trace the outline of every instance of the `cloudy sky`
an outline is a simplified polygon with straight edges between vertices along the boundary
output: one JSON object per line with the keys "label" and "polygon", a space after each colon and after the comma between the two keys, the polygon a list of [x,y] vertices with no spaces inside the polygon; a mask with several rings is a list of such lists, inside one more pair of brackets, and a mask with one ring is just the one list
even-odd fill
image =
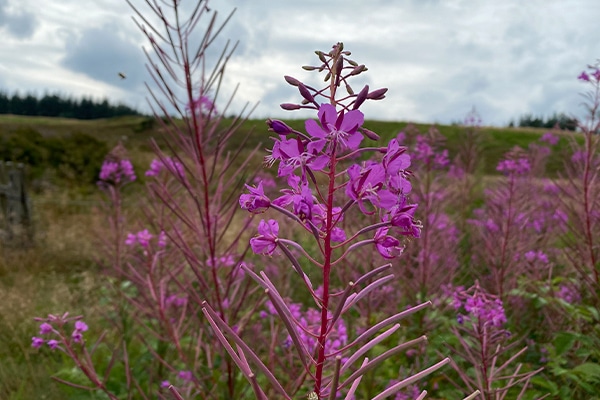
{"label": "cloudy sky", "polygon": [[[448,123],[459,121],[475,106],[486,125],[503,125],[525,113],[548,116],[556,111],[582,116],[580,92],[586,88],[575,78],[586,66],[600,58],[600,41],[597,36],[600,19],[600,0],[312,0],[212,0],[209,6],[223,18],[235,7],[236,12],[224,31],[219,46],[227,39],[241,42],[229,65],[224,90],[230,92],[239,84],[233,108],[240,108],[243,104],[260,102],[252,116],[258,118],[307,116],[279,110],[278,104],[298,99],[297,92],[283,80],[283,74],[310,80],[311,73],[302,70],[300,66],[317,62],[314,50],[329,50],[334,43],[342,40],[357,62],[366,64],[369,70],[361,81],[374,87],[389,87],[388,97],[363,109],[368,119]],[[148,44],[130,17],[134,14],[124,0],[0,0],[0,29],[3,37],[0,47],[0,89],[10,92],[105,97],[147,111],[145,82],[150,80],[144,68],[145,57],[141,49]],[[142,10],[148,11],[143,0],[131,0]],[[197,0],[180,0],[185,7]],[[119,79],[118,72],[126,73],[127,79]],[[204,33],[198,29],[197,38]]]}

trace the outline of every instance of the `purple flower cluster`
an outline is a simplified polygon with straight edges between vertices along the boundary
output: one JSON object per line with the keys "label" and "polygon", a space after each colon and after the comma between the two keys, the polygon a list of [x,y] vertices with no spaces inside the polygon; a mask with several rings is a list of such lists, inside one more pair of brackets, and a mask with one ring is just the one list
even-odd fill
{"label": "purple flower cluster", "polygon": [[212,100],[208,97],[204,95],[200,95],[189,104],[186,105],[186,111],[191,113],[192,112],[198,115],[207,116],[207,117],[217,113],[217,110]]}
{"label": "purple flower cluster", "polygon": [[412,150],[412,159],[420,162],[434,169],[442,169],[448,166],[450,162],[447,148],[440,151],[436,151],[429,138],[423,135],[417,135],[415,144]]}
{"label": "purple flower cluster", "polygon": [[[138,245],[145,249],[149,247],[150,243],[154,236],[148,230],[147,228],[136,233],[128,233],[125,242],[126,245],[132,247]],[[163,248],[167,245],[167,238],[165,233],[162,230],[157,237],[157,243],[158,247]]]}
{"label": "purple flower cluster", "polygon": [[453,306],[456,311],[463,309],[465,313],[458,314],[457,321],[462,324],[468,319],[477,326],[483,327],[486,326],[501,328],[507,321],[502,301],[494,296],[483,291],[476,285],[473,290],[469,290],[465,291],[458,287],[453,296]]}
{"label": "purple flower cluster", "polygon": [[[249,192],[240,196],[239,203],[242,208],[252,213],[261,213],[274,206],[279,212],[291,206],[291,213],[309,229],[323,237],[329,233],[332,241],[340,243],[346,241],[347,235],[340,226],[344,212],[355,203],[364,214],[373,214],[376,210],[380,211],[382,222],[386,225],[377,229],[372,241],[380,253],[386,258],[393,258],[403,251],[397,236],[420,236],[420,226],[414,219],[415,204],[407,204],[405,195],[411,191],[407,169],[410,165],[410,158],[406,153],[407,149],[394,139],[381,151],[385,153],[381,162],[371,161],[349,166],[346,171],[345,193],[349,202],[345,207],[334,206],[331,211],[334,221],[328,233],[326,227],[327,207],[319,201],[321,194],[315,195],[308,182],[314,179],[314,172],[322,172],[337,162],[336,152],[347,153],[357,152],[363,136],[359,131],[364,119],[363,114],[357,110],[337,113],[331,104],[322,104],[318,110],[319,122],[308,120],[305,124],[308,135],[297,132],[293,138],[283,122],[271,121],[272,130],[287,133],[275,140],[271,153],[266,160],[268,165],[279,162],[278,177],[285,178],[290,188],[280,190],[283,195],[271,201],[266,195],[261,182],[257,187],[246,186]],[[254,253],[272,255],[276,248],[279,226],[276,220],[260,221],[257,236],[250,241]]]}
{"label": "purple flower cluster", "polygon": [[[64,326],[69,320],[66,314],[62,316],[49,315],[45,322],[40,324],[39,331],[40,336],[45,336],[52,335],[62,340],[67,340],[62,335],[61,331]],[[88,327],[86,323],[80,320],[75,320],[74,324],[74,328],[71,334],[71,340],[75,343],[83,343],[83,332],[87,331]],[[50,349],[54,350],[59,348],[60,341],[56,339],[46,339],[42,337],[34,336],[32,339],[32,347],[39,348],[46,344]]]}
{"label": "purple flower cluster", "polygon": [[524,157],[520,157],[522,158],[510,159],[501,160],[497,166],[496,170],[505,174],[506,175],[524,175],[528,173],[531,169],[531,165],[529,160]]}
{"label": "purple flower cluster", "polygon": [[550,132],[545,132],[540,139],[540,141],[545,142],[553,146],[557,144],[558,144],[559,139],[558,136],[554,135]]}
{"label": "purple flower cluster", "polygon": [[99,176],[100,180],[104,182],[118,184],[122,184],[132,182],[136,180],[136,176],[132,165],[130,161],[126,159],[123,159],[118,161],[110,161],[106,160],[103,164]]}
{"label": "purple flower cluster", "polygon": [[561,299],[570,304],[575,304],[581,302],[581,296],[579,292],[575,288],[573,285],[560,285],[559,290],[556,294],[557,298]]}
{"label": "purple flower cluster", "polygon": [[[310,307],[306,311],[302,311],[303,306],[299,303],[290,303],[288,307],[294,320],[297,325],[296,329],[299,337],[303,344],[310,353],[315,354],[318,344],[317,339],[319,335],[321,319],[321,311]],[[342,349],[348,342],[347,328],[344,322],[340,317],[335,323],[331,333],[328,337],[326,342],[326,346],[328,353],[335,353]],[[262,311],[260,315],[264,318],[271,316],[277,316],[277,311],[271,302],[267,301],[265,304],[267,311]],[[290,345],[292,340],[289,334],[286,339],[282,342],[282,346],[286,347]]]}
{"label": "purple flower cluster", "polygon": [[590,72],[582,71],[580,75],[579,74],[578,79],[586,82],[590,82],[593,80],[597,81],[595,82],[600,82],[600,69],[599,69],[595,67],[590,67]]}
{"label": "purple flower cluster", "polygon": [[162,170],[166,169],[172,173],[177,175],[181,177],[185,177],[185,171],[183,166],[180,162],[173,158],[169,157],[167,157],[160,159],[156,158],[151,162],[149,170],[146,171],[145,176],[152,177],[160,176],[159,175]]}

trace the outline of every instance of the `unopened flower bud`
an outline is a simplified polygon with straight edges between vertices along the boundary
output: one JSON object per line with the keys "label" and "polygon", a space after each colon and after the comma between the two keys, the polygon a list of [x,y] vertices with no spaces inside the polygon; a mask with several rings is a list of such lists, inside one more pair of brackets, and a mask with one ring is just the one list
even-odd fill
{"label": "unopened flower bud", "polygon": [[350,74],[352,76],[358,75],[359,74],[367,70],[366,66],[363,64],[360,65],[355,67]]}
{"label": "unopened flower bud", "polygon": [[284,76],[284,78],[290,85],[294,86],[298,86],[300,83],[300,81],[290,76]]}
{"label": "unopened flower bud", "polygon": [[277,120],[267,119],[268,130],[276,133],[280,135],[287,135],[293,132],[293,129],[283,122],[279,120]]}
{"label": "unopened flower bud", "polygon": [[367,98],[369,87],[368,85],[364,85],[366,86],[360,91],[355,100],[353,107],[354,110],[358,109],[364,102]]}
{"label": "unopened flower bud", "polygon": [[308,66],[302,66],[302,69],[309,71],[312,71],[319,68],[314,66],[310,66],[306,65]]}
{"label": "unopened flower bud", "polygon": [[365,136],[372,140],[376,141],[380,139],[380,136],[374,132],[368,129],[362,128],[361,131]]}
{"label": "unopened flower bud", "polygon": [[281,106],[280,107],[285,110],[297,110],[301,108],[301,106],[297,104],[289,103],[283,103],[279,105]]}
{"label": "unopened flower bud", "polygon": [[304,84],[300,83],[298,85],[299,91],[303,98],[307,100],[308,102],[315,103],[314,98]]}
{"label": "unopened flower bud", "polygon": [[356,61],[346,58],[346,61],[351,65],[354,67],[357,67],[358,65],[358,63]]}
{"label": "unopened flower bud", "polygon": [[347,84],[346,86],[346,90],[349,95],[354,95],[354,92],[350,85]]}
{"label": "unopened flower bud", "polygon": [[326,63],[326,59],[324,53],[321,51],[315,51],[316,54],[319,58],[321,62]]}
{"label": "unopened flower bud", "polygon": [[388,89],[386,88],[380,88],[382,89],[373,90],[375,91],[371,92],[367,95],[367,99],[378,100],[385,98],[385,93],[386,93]]}

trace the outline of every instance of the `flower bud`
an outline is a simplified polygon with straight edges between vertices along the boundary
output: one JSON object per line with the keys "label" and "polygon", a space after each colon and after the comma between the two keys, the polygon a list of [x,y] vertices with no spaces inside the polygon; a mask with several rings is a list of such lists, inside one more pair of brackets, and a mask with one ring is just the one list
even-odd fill
{"label": "flower bud", "polygon": [[300,83],[298,85],[299,91],[303,98],[307,100],[308,102],[316,104],[314,98],[310,92],[304,84]]}
{"label": "flower bud", "polygon": [[293,129],[283,122],[279,120],[277,120],[267,119],[268,130],[276,133],[280,135],[287,135],[293,132]]}
{"label": "flower bud", "polygon": [[354,92],[350,85],[346,84],[346,90],[349,95],[354,95]]}
{"label": "flower bud", "polygon": [[316,54],[319,58],[321,62],[326,63],[326,59],[324,53],[321,51],[315,51]]}
{"label": "flower bud", "polygon": [[297,110],[301,108],[301,106],[297,104],[289,103],[283,103],[279,105],[281,106],[280,107],[285,110]]}
{"label": "flower bud", "polygon": [[386,93],[388,89],[386,88],[380,88],[382,89],[373,90],[375,91],[371,92],[367,95],[367,99],[378,100],[385,98],[385,93]]}
{"label": "flower bud", "polygon": [[352,76],[358,75],[359,74],[367,70],[366,66],[363,64],[360,65],[355,67],[350,74]]}
{"label": "flower bud", "polygon": [[380,136],[374,132],[368,129],[362,128],[361,131],[365,136],[372,140],[376,141],[380,139]]}
{"label": "flower bud", "polygon": [[302,70],[303,69],[307,71],[312,71],[318,69],[318,67],[312,66],[311,66],[305,65],[307,66],[302,66]]}
{"label": "flower bud", "polygon": [[294,86],[298,86],[300,83],[298,80],[290,76],[284,76],[284,78],[290,85]]}
{"label": "flower bud", "polygon": [[367,98],[369,87],[370,86],[366,85],[365,86],[359,93],[356,98],[354,102],[353,108],[354,110],[358,109]]}

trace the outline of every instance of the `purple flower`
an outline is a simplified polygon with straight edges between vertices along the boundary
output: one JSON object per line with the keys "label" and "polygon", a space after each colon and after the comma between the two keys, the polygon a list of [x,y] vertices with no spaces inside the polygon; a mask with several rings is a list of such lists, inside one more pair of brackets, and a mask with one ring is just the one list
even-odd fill
{"label": "purple flower", "polygon": [[375,234],[374,240],[376,247],[378,251],[384,258],[388,259],[392,259],[398,256],[403,252],[404,248],[405,247],[401,246],[399,240],[394,237],[387,235],[389,229],[388,227],[378,228]]}
{"label": "purple flower", "polygon": [[590,81],[589,75],[584,71],[582,71],[580,75],[578,77],[579,80],[586,81]]}
{"label": "purple flower", "polygon": [[167,380],[165,380],[161,382],[160,385],[161,388],[169,388],[171,385],[169,381]]}
{"label": "purple flower", "polygon": [[359,146],[363,138],[362,134],[358,132],[364,121],[364,116],[362,112],[358,110],[353,110],[345,114],[343,110],[339,115],[333,105],[329,104],[322,104],[319,108],[318,114],[320,125],[315,120],[306,120],[305,125],[306,132],[313,137],[326,140],[342,149],[356,150]]}
{"label": "purple flower", "polygon": [[40,334],[43,335],[47,334],[52,332],[53,328],[49,323],[42,323],[40,326]]}
{"label": "purple flower", "polygon": [[134,246],[137,242],[137,238],[136,234],[128,233],[125,242],[126,245],[130,246]]}
{"label": "purple flower", "polygon": [[258,231],[259,235],[251,239],[250,240],[250,245],[255,254],[263,254],[272,255],[277,246],[277,238],[279,231],[279,226],[277,220],[270,219],[269,221],[261,220],[258,226]]}
{"label": "purple flower", "polygon": [[124,159],[117,162],[111,161],[104,161],[103,165],[102,165],[99,177],[101,181],[107,182],[111,182],[116,184],[123,183],[132,182],[136,180],[135,172],[134,172],[132,164],[129,160]]}
{"label": "purple flower", "polygon": [[531,170],[531,166],[529,160],[526,158],[519,158],[517,159],[508,159],[500,161],[496,169],[497,171],[502,172],[506,175],[523,175],[527,173]]}
{"label": "purple flower", "polygon": [[406,153],[407,147],[400,145],[397,139],[393,139],[389,142],[386,153],[383,158],[382,163],[387,175],[392,176],[397,175],[410,167],[411,161],[410,156]]}
{"label": "purple flower", "polygon": [[36,337],[32,337],[32,347],[36,348],[40,348],[45,342],[46,341],[42,338]]}
{"label": "purple flower", "polygon": [[311,141],[305,144],[300,138],[276,140],[270,155],[266,159],[266,163],[270,165],[278,159],[280,162],[278,172],[278,177],[289,177],[298,168],[302,168],[302,176],[304,176],[304,172],[307,167],[314,171],[319,171],[326,167],[329,161],[329,157],[323,154],[319,154],[323,148],[325,143],[323,140]]}
{"label": "purple flower", "polygon": [[192,372],[188,370],[183,370],[185,371],[180,371],[178,374],[178,378],[184,381],[190,382],[193,380],[193,376]]}
{"label": "purple flower", "polygon": [[74,330],[71,336],[73,341],[76,343],[82,343],[83,341],[83,336],[81,332],[77,330]]}
{"label": "purple flower", "polygon": [[416,238],[420,237],[422,225],[414,219],[414,214],[418,204],[406,204],[406,199],[403,199],[402,203],[392,208],[386,217],[390,222],[391,226],[395,228],[394,232],[403,236],[412,236]]}
{"label": "purple flower", "polygon": [[167,237],[164,231],[161,231],[158,236],[158,240],[157,242],[158,246],[162,248],[166,247],[167,243]]}
{"label": "purple flower", "polygon": [[186,106],[186,111],[196,113],[203,116],[208,116],[208,117],[217,112],[216,108],[212,100],[210,100],[207,96],[201,95],[198,98],[194,99],[188,104]]}
{"label": "purple flower", "polygon": [[368,201],[374,206],[389,210],[398,204],[399,196],[384,188],[383,189],[386,176],[385,171],[382,165],[377,163],[372,163],[363,168],[356,164],[348,168],[349,181],[346,186],[346,193],[349,198],[357,202],[362,212],[368,214],[373,212],[368,212],[364,205],[364,200]]}
{"label": "purple flower", "polygon": [[147,229],[138,232],[136,236],[137,236],[137,240],[140,245],[145,248],[149,246],[149,243],[153,236]]}
{"label": "purple flower", "polygon": [[84,332],[88,330],[88,327],[86,323],[80,320],[79,320],[75,322],[75,330],[80,332]]}
{"label": "purple flower", "polygon": [[152,161],[150,165],[150,169],[146,171],[145,175],[151,177],[159,175],[161,171],[165,168],[175,174],[179,176],[185,176],[185,171],[183,165],[178,161],[170,157],[166,157],[161,160],[157,158]]}
{"label": "purple flower", "polygon": [[558,143],[559,139],[558,137],[554,135],[550,132],[545,132],[540,139],[540,141],[545,142],[551,145],[555,145]]}
{"label": "purple flower", "polygon": [[246,188],[249,190],[250,194],[242,194],[239,199],[239,203],[242,209],[247,210],[253,214],[257,214],[265,212],[269,208],[271,203],[269,199],[265,194],[261,181],[256,188],[253,187],[246,184]]}
{"label": "purple flower", "polygon": [[54,350],[58,348],[58,341],[53,339],[52,340],[48,340],[47,344],[50,349]]}

